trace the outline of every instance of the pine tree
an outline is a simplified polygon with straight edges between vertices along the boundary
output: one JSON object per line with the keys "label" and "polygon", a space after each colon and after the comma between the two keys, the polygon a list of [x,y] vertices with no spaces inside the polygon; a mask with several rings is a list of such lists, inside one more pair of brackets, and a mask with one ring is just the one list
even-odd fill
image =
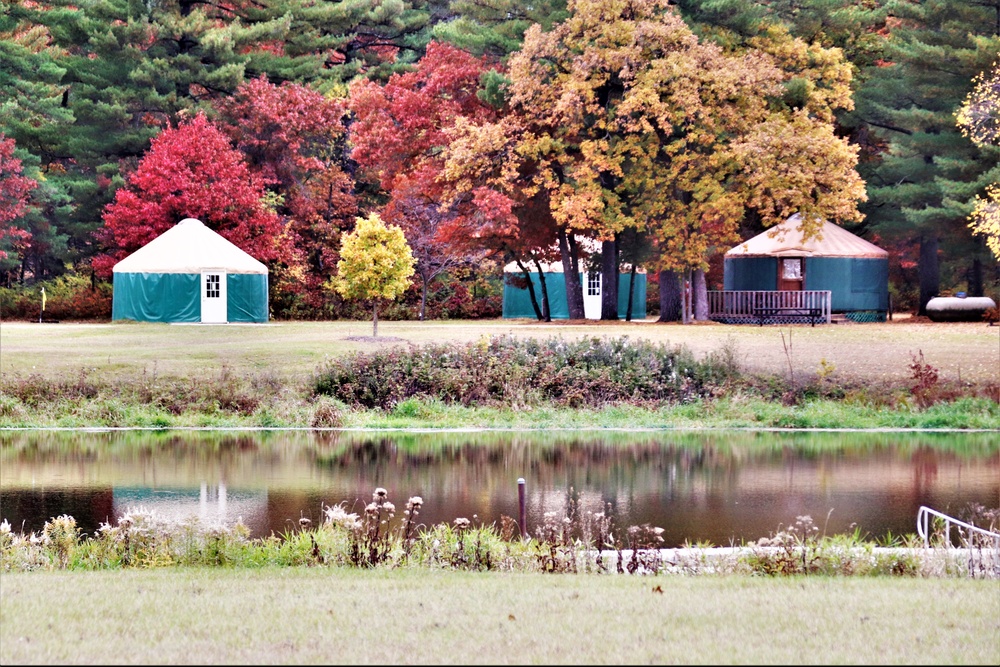
{"label": "pine tree", "polygon": [[566,0],[542,0],[528,3],[521,0],[453,0],[449,5],[449,11],[455,18],[436,24],[433,29],[435,39],[448,42],[468,52],[498,61],[520,48],[526,30],[533,24],[539,24],[544,32],[567,17]]}
{"label": "pine tree", "polygon": [[961,0],[941,0],[934,2],[900,2],[890,5],[892,14],[885,66],[874,69],[858,95],[858,116],[888,143],[888,149],[868,176],[870,203],[866,210],[874,229],[889,238],[919,244],[919,293],[918,314],[924,314],[927,301],[939,293],[942,282],[952,288],[967,280],[969,293],[982,294],[982,266],[989,253],[981,239],[973,238],[966,222],[978,196],[1000,176],[997,147],[976,145],[956,127],[956,113],[972,88],[975,76],[989,68],[1000,51],[1000,0],[988,0],[972,3]]}

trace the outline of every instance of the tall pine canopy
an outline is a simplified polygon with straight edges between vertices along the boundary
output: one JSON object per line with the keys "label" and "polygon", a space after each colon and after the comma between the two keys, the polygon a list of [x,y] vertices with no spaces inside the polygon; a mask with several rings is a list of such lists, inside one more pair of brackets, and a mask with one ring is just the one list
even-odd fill
{"label": "tall pine canopy", "polygon": [[889,145],[880,162],[867,174],[870,201],[866,211],[874,228],[887,239],[919,246],[919,314],[923,314],[926,303],[940,292],[942,283],[950,285],[967,282],[970,294],[982,295],[984,286],[984,266],[994,266],[983,238],[973,236],[967,223],[978,196],[984,195],[988,186],[1000,179],[1000,152],[995,145],[977,145],[958,128],[955,117],[979,73],[988,70],[1000,51],[1000,0],[936,0],[929,2],[898,2],[888,5],[891,13],[885,65],[874,70],[859,93],[858,114]]}

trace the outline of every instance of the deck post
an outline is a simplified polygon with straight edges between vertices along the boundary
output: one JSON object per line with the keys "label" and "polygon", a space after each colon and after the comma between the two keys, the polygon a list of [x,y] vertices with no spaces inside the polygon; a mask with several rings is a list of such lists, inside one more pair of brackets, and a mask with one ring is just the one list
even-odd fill
{"label": "deck post", "polygon": [[526,484],[524,477],[517,480],[518,486],[519,518],[519,523],[522,539],[527,539],[528,535],[526,527],[526,500],[525,496]]}

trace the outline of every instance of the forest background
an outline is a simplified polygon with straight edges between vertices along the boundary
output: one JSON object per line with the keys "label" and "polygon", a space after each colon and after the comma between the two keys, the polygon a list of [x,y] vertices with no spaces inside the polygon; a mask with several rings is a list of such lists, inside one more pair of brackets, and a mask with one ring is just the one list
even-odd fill
{"label": "forest background", "polygon": [[[48,287],[48,318],[108,319],[111,266],[186,216],[198,218],[269,266],[272,318],[317,320],[365,317],[364,305],[344,301],[332,287],[342,236],[372,212],[403,230],[417,262],[414,285],[383,319],[498,317],[504,265],[514,262],[525,274],[560,261],[570,282],[584,266],[610,277],[639,268],[650,273],[649,310],[665,321],[680,320],[680,283],[690,279],[699,291],[721,288],[724,250],[801,211],[807,234],[824,217],[889,250],[892,307],[922,315],[928,299],[940,294],[996,295],[1000,284],[1000,68],[1000,0],[804,0],[680,0],[411,0],[232,0],[1,0],[0,5],[0,313],[5,319],[38,319],[41,287]],[[582,292],[571,283],[570,318],[582,320]],[[618,319],[610,302],[601,319]]]}

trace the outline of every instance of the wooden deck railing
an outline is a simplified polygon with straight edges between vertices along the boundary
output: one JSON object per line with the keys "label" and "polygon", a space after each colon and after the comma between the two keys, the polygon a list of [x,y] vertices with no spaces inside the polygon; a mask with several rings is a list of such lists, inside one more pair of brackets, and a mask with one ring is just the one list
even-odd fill
{"label": "wooden deck railing", "polygon": [[735,323],[760,323],[817,322],[831,323],[831,292],[826,290],[778,291],[755,291],[727,290],[725,291],[708,291],[709,318],[717,321]]}

